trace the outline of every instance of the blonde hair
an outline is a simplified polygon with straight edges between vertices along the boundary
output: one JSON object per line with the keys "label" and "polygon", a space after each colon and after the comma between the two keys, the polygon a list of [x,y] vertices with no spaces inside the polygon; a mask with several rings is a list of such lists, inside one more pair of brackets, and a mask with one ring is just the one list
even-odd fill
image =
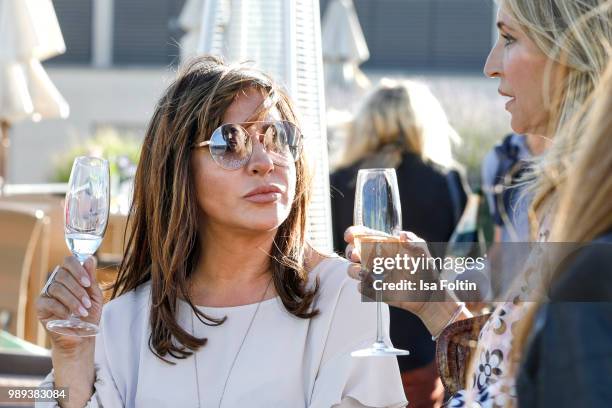
{"label": "blonde hair", "polygon": [[[584,112],[585,134],[578,143],[573,163],[568,165],[568,178],[563,185],[558,186],[558,201],[551,233],[551,242],[574,242],[578,243],[589,242],[612,229],[612,163],[612,91],[612,63],[609,63],[600,83],[588,100],[591,109]],[[523,318],[517,325],[513,342],[510,373],[517,374],[521,357],[534,324],[536,314],[542,303],[541,298],[538,302],[532,303]]]}
{"label": "blonde hair", "polygon": [[591,97],[592,108],[588,113],[586,119],[585,135],[577,144],[574,162],[569,167],[567,182],[559,188],[559,203],[551,234],[552,241],[569,242],[587,242],[612,229],[612,71],[612,62],[607,68],[600,84]]}
{"label": "blonde hair", "polygon": [[[561,65],[563,71],[562,84],[552,95],[549,90],[550,83],[544,84],[543,93],[552,97],[548,100],[550,115],[549,131],[554,137],[550,148],[533,167],[535,197],[532,206],[531,216],[535,231],[538,225],[534,215],[545,204],[550,204],[555,211],[551,241],[589,240],[606,225],[610,227],[610,203],[605,201],[610,195],[610,180],[603,180],[610,172],[611,149],[605,135],[611,124],[606,116],[610,109],[609,94],[606,102],[596,100],[603,93],[610,92],[610,73],[608,68],[605,81],[599,84],[601,76],[609,63],[612,40],[612,0],[499,0],[518,23],[526,34],[550,60],[549,75],[555,62]],[[506,377],[516,375],[526,339],[532,327],[538,302],[530,306],[514,331],[509,367]],[[468,373],[472,373],[483,345],[479,343],[472,357]],[[579,149],[578,163],[567,172],[575,148]],[[597,167],[592,183],[585,183],[585,175]],[[577,227],[585,219],[586,209],[593,211],[585,225]],[[588,114],[593,103],[597,104],[592,115]],[[582,133],[589,135],[578,143]],[[566,186],[567,174],[573,175]],[[596,147],[604,139],[605,144]],[[592,160],[601,160],[600,165]],[[559,200],[561,190],[563,194]]]}
{"label": "blonde hair", "polygon": [[532,188],[535,192],[531,213],[532,231],[538,230],[538,220],[536,215],[555,191],[556,185],[560,184],[565,176],[566,160],[563,158],[569,156],[584,130],[583,113],[586,99],[594,90],[610,58],[610,46],[612,42],[612,0],[500,0],[501,4],[518,23],[526,34],[549,59],[548,77],[552,78],[552,70],[555,62],[561,67],[561,84],[553,89],[551,81],[545,81],[543,91],[548,109],[551,113],[548,129],[548,135],[554,135],[553,142],[549,150],[534,163],[532,175],[536,180]]}
{"label": "blonde hair", "polygon": [[453,165],[451,142],[457,143],[461,140],[449,123],[441,105],[425,84],[407,80],[401,81],[383,79],[377,87],[367,96],[350,126],[346,142],[345,152],[339,167],[349,166],[366,157],[389,147],[395,155],[394,163],[390,163],[391,168],[398,165],[403,152],[409,152],[448,168]]}

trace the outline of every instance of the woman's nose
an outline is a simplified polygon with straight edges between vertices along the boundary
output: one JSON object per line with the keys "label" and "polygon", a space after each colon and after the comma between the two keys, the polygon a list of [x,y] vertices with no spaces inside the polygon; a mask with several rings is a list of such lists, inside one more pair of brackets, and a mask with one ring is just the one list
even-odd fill
{"label": "woman's nose", "polygon": [[484,73],[487,77],[491,78],[502,77],[502,59],[501,55],[500,42],[498,41],[491,50],[487,58],[484,68]]}
{"label": "woman's nose", "polygon": [[270,173],[274,168],[274,164],[269,154],[265,150],[263,145],[255,140],[254,139],[252,155],[247,165],[247,170],[252,174],[264,175]]}

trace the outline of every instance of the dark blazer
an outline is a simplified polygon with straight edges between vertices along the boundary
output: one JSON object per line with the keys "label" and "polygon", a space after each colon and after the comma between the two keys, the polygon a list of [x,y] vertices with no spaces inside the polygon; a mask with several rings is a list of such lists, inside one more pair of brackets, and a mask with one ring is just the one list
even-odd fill
{"label": "dark blazer", "polygon": [[517,381],[518,400],[520,408],[547,407],[603,407],[612,405],[612,232],[579,251],[568,266],[556,280],[549,293],[550,303],[543,305],[537,313],[530,338],[527,343]]}
{"label": "dark blazer", "polygon": [[[455,227],[456,217],[446,172],[438,166],[425,162],[414,154],[406,153],[396,170],[402,210],[402,229],[413,232],[428,242],[447,242]],[[394,346],[409,350],[411,355],[398,358],[401,371],[421,367],[431,362],[435,355],[435,343],[431,340],[431,336],[418,317],[402,309],[391,307],[390,312],[391,327],[390,336]],[[346,245],[343,238],[344,231],[353,224],[353,212],[356,178],[359,169],[363,168],[360,162],[354,165],[334,172],[330,178],[334,250],[343,253]],[[461,208],[465,207],[467,197],[464,187],[460,185],[460,202]]]}

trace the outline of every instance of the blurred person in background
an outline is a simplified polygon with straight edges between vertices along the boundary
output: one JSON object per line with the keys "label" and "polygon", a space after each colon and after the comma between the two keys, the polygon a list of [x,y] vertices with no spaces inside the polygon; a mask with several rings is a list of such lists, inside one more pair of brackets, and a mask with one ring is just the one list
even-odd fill
{"label": "blurred person in background", "polygon": [[[65,407],[311,407],[373,407],[398,408],[406,405],[397,362],[391,359],[355,359],[349,353],[370,344],[376,337],[376,304],[361,302],[356,283],[345,274],[350,262],[332,254],[320,254],[305,239],[311,181],[293,103],[284,91],[266,74],[244,65],[226,65],[216,57],[201,57],[187,63],[157,103],[146,134],[134,183],[134,197],[129,216],[127,245],[110,301],[102,306],[102,294],[94,278],[95,265],[91,258],[82,267],[74,257],[67,258],[37,302],[38,318],[44,324],[51,319],[64,318],[72,311],[100,327],[97,337],[79,338],[51,333],[53,369],[41,386],[70,387],[70,400],[60,402]],[[233,144],[223,138],[228,128],[237,133]],[[383,310],[383,325],[388,326],[389,317],[386,306]],[[37,406],[58,406],[40,401]]]}
{"label": "blurred person in background", "polygon": [[493,147],[484,157],[481,170],[482,182],[482,190],[487,202],[493,223],[494,231],[493,242],[528,242],[530,238],[529,219],[528,212],[530,201],[529,195],[524,188],[528,185],[525,181],[531,160],[542,154],[549,143],[545,137],[532,134],[525,135],[514,133],[510,133],[504,137],[502,141]]}
{"label": "blurred person in background", "polygon": [[[568,175],[567,167],[574,159],[574,152],[581,136],[585,133],[583,120],[578,114],[597,85],[610,59],[612,40],[612,0],[501,0],[497,20],[499,38],[490,53],[485,66],[485,74],[489,77],[499,79],[499,94],[509,99],[505,107],[511,113],[511,124],[513,131],[519,134],[541,135],[552,140],[550,147],[532,166],[532,182],[529,187],[534,193],[530,211],[532,241],[548,242],[558,199],[558,189]],[[512,407],[517,405],[515,379],[512,365],[520,355],[511,352],[516,328],[529,312],[529,304],[518,300],[531,297],[532,286],[520,284],[522,293],[508,293],[497,307],[479,332],[478,342],[472,355],[475,362],[466,376],[463,388],[448,402],[451,407]],[[402,302],[395,305],[418,314],[433,336],[439,336],[451,322],[471,317],[462,304],[453,302]],[[359,257],[352,246],[353,234],[358,233],[359,227],[352,227],[345,235],[348,244],[346,257],[358,263]],[[360,279],[354,269],[350,269],[356,279]],[[570,124],[572,131],[565,131]],[[585,340],[589,334],[583,333]]]}
{"label": "blurred person in background", "polygon": [[[448,122],[441,105],[426,86],[417,82],[383,80],[366,99],[357,113],[348,133],[343,163],[340,169],[331,175],[332,217],[335,250],[343,251],[343,233],[353,222],[353,210],[356,179],[359,169],[384,167],[396,169],[401,203],[403,229],[412,231],[432,242],[448,242],[466,204],[466,187],[452,157],[451,144],[458,141],[458,136]],[[442,402],[443,394],[435,365],[435,344],[425,326],[414,314],[398,308],[390,307],[391,319],[390,337],[396,347],[410,350],[410,355],[398,357],[404,385],[411,407],[435,407]]]}

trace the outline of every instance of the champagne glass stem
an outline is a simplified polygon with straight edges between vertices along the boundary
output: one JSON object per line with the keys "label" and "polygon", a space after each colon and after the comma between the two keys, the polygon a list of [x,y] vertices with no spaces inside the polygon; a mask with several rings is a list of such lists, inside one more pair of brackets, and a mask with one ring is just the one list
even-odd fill
{"label": "champagne glass stem", "polygon": [[382,316],[381,298],[382,296],[381,291],[376,290],[376,294],[377,314],[377,328],[376,343],[380,344],[384,343],[383,340]]}

